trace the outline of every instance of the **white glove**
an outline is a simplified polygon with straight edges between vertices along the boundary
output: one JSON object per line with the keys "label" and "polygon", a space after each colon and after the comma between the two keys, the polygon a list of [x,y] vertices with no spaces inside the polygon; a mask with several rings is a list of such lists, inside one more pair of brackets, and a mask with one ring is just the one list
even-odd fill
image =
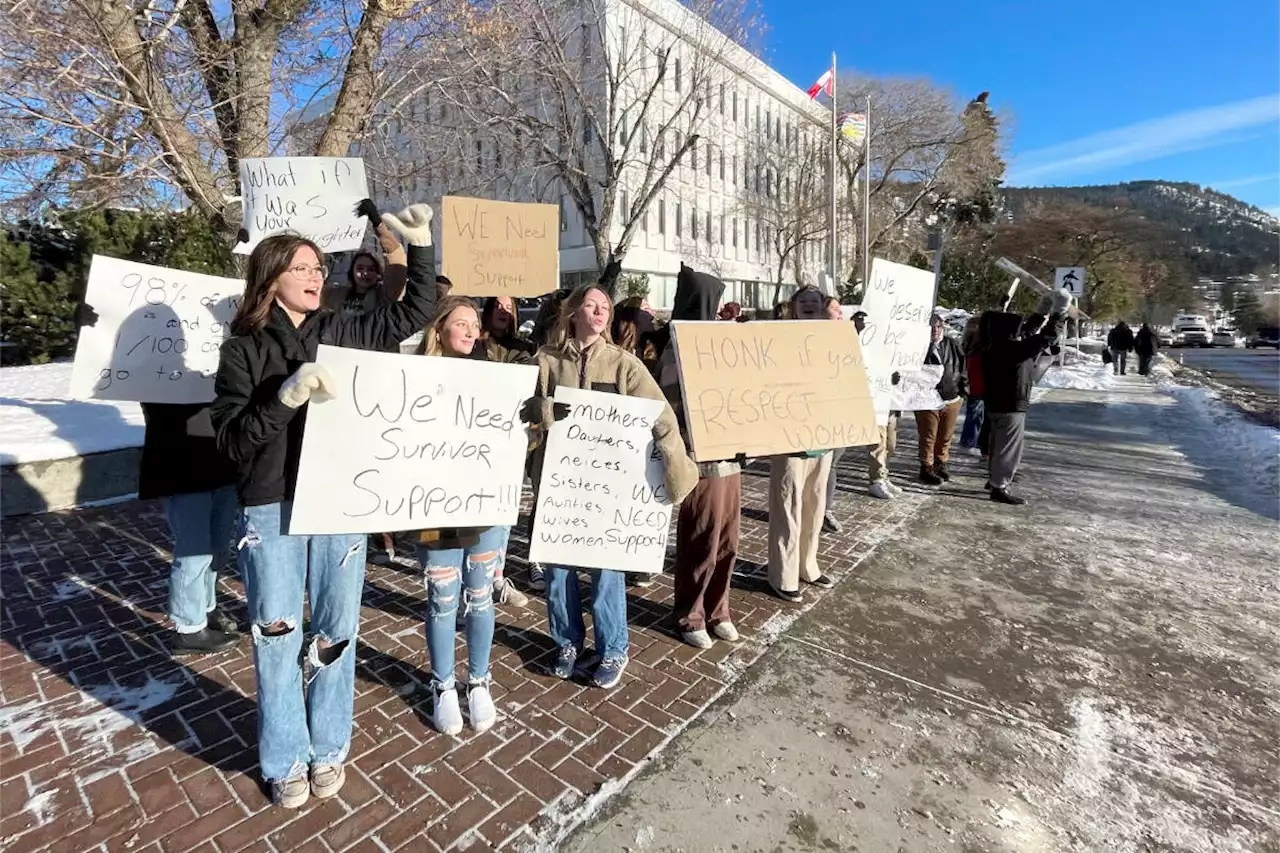
{"label": "white glove", "polygon": [[432,246],[431,224],[433,216],[431,208],[425,204],[412,204],[397,215],[386,213],[382,214],[382,221],[390,226],[402,235],[410,245],[421,247],[428,247]]}
{"label": "white glove", "polygon": [[1066,289],[1057,289],[1051,296],[1051,314],[1062,314],[1067,310],[1071,302],[1072,296]]}
{"label": "white glove", "polygon": [[278,396],[281,402],[292,409],[297,409],[314,397],[321,401],[335,397],[336,384],[325,368],[315,363],[306,363],[284,382],[280,389]]}

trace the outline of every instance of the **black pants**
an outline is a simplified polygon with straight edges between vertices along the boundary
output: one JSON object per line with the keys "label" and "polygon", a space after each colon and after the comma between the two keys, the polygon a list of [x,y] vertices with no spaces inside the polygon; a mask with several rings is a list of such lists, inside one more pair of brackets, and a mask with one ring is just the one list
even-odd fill
{"label": "black pants", "polygon": [[1139,354],[1139,373],[1144,376],[1149,375],[1152,361],[1153,361],[1153,355],[1147,354]]}
{"label": "black pants", "polygon": [[1120,374],[1125,374],[1128,354],[1128,350],[1113,350],[1113,368],[1115,373]]}

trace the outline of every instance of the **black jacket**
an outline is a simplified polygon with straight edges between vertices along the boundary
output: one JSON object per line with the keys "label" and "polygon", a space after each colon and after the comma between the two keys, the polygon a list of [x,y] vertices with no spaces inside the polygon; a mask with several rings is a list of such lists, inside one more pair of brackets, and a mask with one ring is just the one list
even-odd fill
{"label": "black jacket", "polygon": [[944,336],[942,340],[935,345],[931,344],[924,360],[925,365],[941,365],[943,369],[941,380],[937,388],[939,394],[945,402],[969,394],[966,360],[963,350],[956,340]]}
{"label": "black jacket", "polygon": [[159,498],[182,494],[211,491],[236,483],[236,465],[217,450],[209,404],[174,404],[142,403],[141,407],[146,425],[140,465],[138,494],[141,499]]}
{"label": "black jacket", "polygon": [[1125,323],[1122,322],[1112,329],[1108,337],[1108,345],[1111,349],[1119,351],[1130,351],[1134,349],[1135,340],[1133,332]]}
{"label": "black jacket", "polygon": [[1136,350],[1140,356],[1148,357],[1152,356],[1158,351],[1159,347],[1158,337],[1148,326],[1144,325],[1137,333],[1135,337],[1135,346]]}
{"label": "black jacket", "polygon": [[436,298],[434,248],[410,246],[408,281],[402,302],[384,304],[361,316],[346,316],[323,309],[309,314],[296,329],[283,309],[274,305],[266,326],[251,334],[227,339],[222,346],[215,386],[216,397],[210,412],[219,450],[237,464],[239,497],[243,506],[265,505],[293,498],[307,405],[294,411],[278,399],[279,388],[303,363],[314,361],[319,344],[370,350],[387,350],[423,327],[435,308]]}
{"label": "black jacket", "polygon": [[[1064,314],[1050,315],[1041,332],[1022,334],[1023,318],[1017,314],[990,311],[983,314],[980,321],[980,338],[983,343],[982,363],[984,390],[983,399],[986,412],[1002,414],[1028,411],[1033,382],[1036,358],[1055,342],[1064,321]],[[1033,328],[1039,325],[1039,317],[1028,317],[1027,327]]]}

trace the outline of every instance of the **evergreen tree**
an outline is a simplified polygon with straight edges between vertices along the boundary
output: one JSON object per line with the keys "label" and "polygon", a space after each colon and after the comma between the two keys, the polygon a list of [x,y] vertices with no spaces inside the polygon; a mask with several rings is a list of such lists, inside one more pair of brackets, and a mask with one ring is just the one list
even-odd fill
{"label": "evergreen tree", "polygon": [[3,328],[3,344],[0,348],[0,362],[5,365],[42,363],[72,354],[74,344],[73,321],[74,305],[64,275],[45,282],[39,278],[37,265],[32,261],[29,245],[6,239],[0,243],[0,322]]}

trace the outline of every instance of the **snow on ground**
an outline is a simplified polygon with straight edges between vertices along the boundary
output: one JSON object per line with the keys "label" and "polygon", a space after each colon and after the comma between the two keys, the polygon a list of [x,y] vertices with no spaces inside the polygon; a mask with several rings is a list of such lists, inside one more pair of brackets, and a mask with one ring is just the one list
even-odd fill
{"label": "snow on ground", "polygon": [[1095,390],[1102,391],[1110,389],[1114,382],[1114,375],[1111,367],[1098,362],[1084,361],[1068,364],[1064,367],[1052,366],[1037,384],[1042,393],[1049,389]]}
{"label": "snow on ground", "polygon": [[70,361],[41,365],[0,368],[0,464],[8,465],[66,458],[142,445],[145,423],[138,403],[71,399],[67,396],[72,370]]}

